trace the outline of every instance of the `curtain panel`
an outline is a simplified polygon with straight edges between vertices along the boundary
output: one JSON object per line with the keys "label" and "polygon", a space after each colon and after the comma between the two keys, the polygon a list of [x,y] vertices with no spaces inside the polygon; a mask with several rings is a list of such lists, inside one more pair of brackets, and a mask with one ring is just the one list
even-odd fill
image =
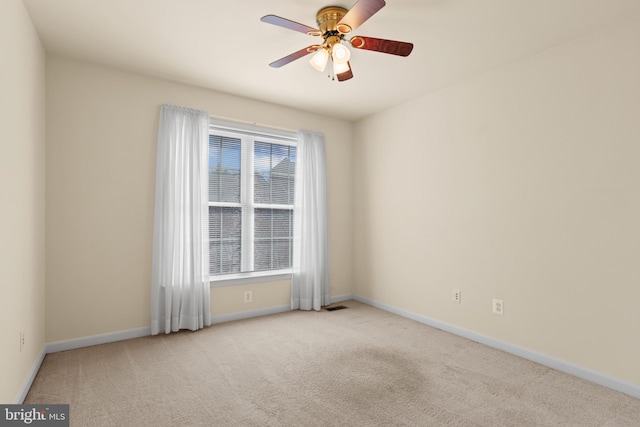
{"label": "curtain panel", "polygon": [[207,240],[208,230],[208,138],[209,116],[208,112],[167,105],[162,105],[160,115],[157,139],[155,200],[152,263],[151,328],[152,335],[174,332],[183,329],[196,330],[211,324],[210,313],[209,248]]}
{"label": "curtain panel", "polygon": [[328,253],[329,253],[327,207],[326,163],[325,152],[325,139],[323,134],[300,129],[298,133],[297,160],[295,183],[293,254],[293,273],[291,299],[291,309],[318,310],[331,303]]}

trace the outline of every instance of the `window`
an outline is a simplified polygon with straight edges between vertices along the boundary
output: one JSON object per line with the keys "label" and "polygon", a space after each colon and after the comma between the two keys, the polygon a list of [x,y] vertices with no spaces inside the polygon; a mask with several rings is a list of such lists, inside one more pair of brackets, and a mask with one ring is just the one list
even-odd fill
{"label": "window", "polygon": [[213,282],[230,279],[289,273],[292,265],[293,233],[293,207],[295,187],[296,150],[294,133],[276,131],[212,120],[209,138],[209,221],[210,277]]}

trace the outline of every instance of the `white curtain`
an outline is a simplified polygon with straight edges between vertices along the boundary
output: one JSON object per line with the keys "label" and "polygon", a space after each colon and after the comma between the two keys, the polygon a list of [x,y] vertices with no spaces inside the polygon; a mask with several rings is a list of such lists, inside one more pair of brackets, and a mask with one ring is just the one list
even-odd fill
{"label": "white curtain", "polygon": [[293,268],[291,309],[318,310],[331,303],[329,272],[326,169],[324,134],[301,130],[298,133],[295,186]]}
{"label": "white curtain", "polygon": [[209,113],[202,111],[164,105],[161,109],[157,141],[155,202],[152,263],[151,333],[155,335],[162,332],[169,333],[184,329],[196,330],[210,325],[209,249],[207,241],[208,235],[208,138]]}

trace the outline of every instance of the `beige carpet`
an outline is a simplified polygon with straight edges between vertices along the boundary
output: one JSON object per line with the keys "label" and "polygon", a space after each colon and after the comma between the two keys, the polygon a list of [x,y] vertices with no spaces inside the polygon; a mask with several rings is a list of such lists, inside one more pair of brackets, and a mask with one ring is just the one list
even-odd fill
{"label": "beige carpet", "polygon": [[357,302],[344,302],[348,309],[331,312],[293,312],[212,326],[201,331],[137,339],[47,355],[24,403],[70,403],[71,426],[582,426],[640,426],[640,400]]}

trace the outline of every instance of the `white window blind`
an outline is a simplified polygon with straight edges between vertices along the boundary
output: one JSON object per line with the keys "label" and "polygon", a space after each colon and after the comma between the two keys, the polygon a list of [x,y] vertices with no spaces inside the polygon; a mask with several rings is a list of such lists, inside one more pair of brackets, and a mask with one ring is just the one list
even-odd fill
{"label": "white window blind", "polygon": [[227,122],[217,126],[212,122],[209,140],[209,220],[210,274],[213,280],[219,280],[233,274],[290,270],[292,263],[293,231],[293,208],[295,189],[296,150],[294,133],[266,133],[257,128],[241,125],[237,129]]}
{"label": "white window blind", "polygon": [[210,134],[209,139],[209,235],[210,257],[210,275],[225,274],[240,272],[242,231],[241,224],[242,211],[241,196],[241,140],[237,138],[226,137]]}

